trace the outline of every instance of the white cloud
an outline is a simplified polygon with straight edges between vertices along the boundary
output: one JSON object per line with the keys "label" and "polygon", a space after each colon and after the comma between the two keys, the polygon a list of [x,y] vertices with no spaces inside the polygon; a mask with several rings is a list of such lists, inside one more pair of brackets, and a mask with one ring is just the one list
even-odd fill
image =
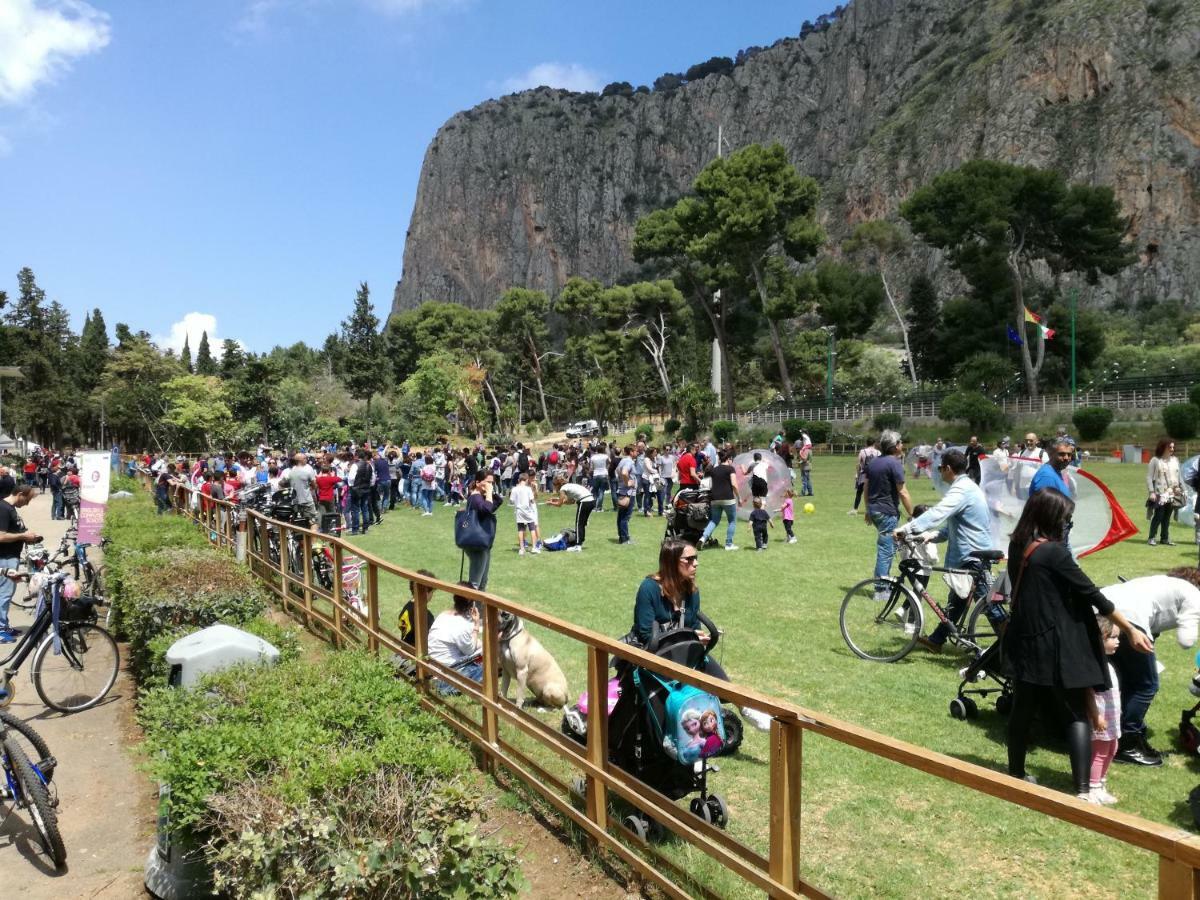
{"label": "white cloud", "polygon": [[198,312],[189,312],[179,321],[172,324],[170,334],[166,336],[156,336],[152,338],[153,342],[163,350],[170,349],[177,355],[181,352],[186,338],[194,362],[203,334],[207,333],[211,353],[214,358],[221,358],[223,338],[218,336],[218,323],[214,315]]}
{"label": "white cloud", "polygon": [[16,104],[30,98],[39,84],[53,79],[67,71],[76,59],[99,51],[110,42],[109,16],[80,0],[0,0],[0,104]]}
{"label": "white cloud", "polygon": [[545,86],[581,92],[592,92],[599,91],[604,83],[601,75],[577,63],[544,62],[536,65],[524,73],[508,78],[501,83],[501,87],[505,93],[513,93],[541,86]]}

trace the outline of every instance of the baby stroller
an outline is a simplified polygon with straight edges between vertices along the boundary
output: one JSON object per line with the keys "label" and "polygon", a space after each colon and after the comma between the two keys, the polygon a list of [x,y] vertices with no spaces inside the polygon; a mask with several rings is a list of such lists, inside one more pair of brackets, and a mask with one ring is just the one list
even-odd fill
{"label": "baby stroller", "polygon": [[667,524],[665,538],[678,538],[693,544],[698,544],[709,521],[710,509],[709,495],[707,491],[691,488],[686,488],[679,491],[673,500],[666,516]]}
{"label": "baby stroller", "polygon": [[[983,698],[996,693],[995,707],[998,713],[1005,716],[1011,711],[1013,700],[1013,690],[1011,676],[1002,653],[1002,641],[997,641],[960,672],[961,678],[957,696],[950,702],[950,714],[955,720],[973,719],[978,716],[978,705],[971,695]],[[968,687],[988,680],[994,681],[997,687]]]}
{"label": "baby stroller", "polygon": [[[712,695],[632,665],[619,663],[615,691],[610,684],[609,732],[608,760],[673,800],[698,792],[689,804],[692,814],[723,829],[728,821],[728,808],[722,796],[707,791],[707,775],[714,770],[708,759],[734,752],[742,740],[742,723],[734,713],[721,710],[719,700]],[[707,654],[719,640],[717,628],[702,616],[702,621],[713,637],[708,646],[700,642],[694,630],[678,627],[655,632],[644,650],[695,670],[702,667]],[[661,833],[661,827],[636,808],[622,820],[629,832],[642,841]],[[564,714],[562,732],[581,743],[586,743],[586,718],[578,706]],[[601,698],[587,698],[593,702],[603,702]]]}

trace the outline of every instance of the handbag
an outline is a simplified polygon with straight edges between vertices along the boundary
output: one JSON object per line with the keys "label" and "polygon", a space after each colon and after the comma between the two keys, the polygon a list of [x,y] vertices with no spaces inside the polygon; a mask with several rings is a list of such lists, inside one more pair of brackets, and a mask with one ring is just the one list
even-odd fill
{"label": "handbag", "polygon": [[490,516],[483,520],[475,508],[469,506],[455,514],[455,543],[457,547],[464,549],[490,549],[494,544],[496,523],[494,516]]}
{"label": "handbag", "polygon": [[1172,489],[1167,502],[1174,509],[1180,509],[1187,505],[1186,496],[1183,485],[1175,485]]}

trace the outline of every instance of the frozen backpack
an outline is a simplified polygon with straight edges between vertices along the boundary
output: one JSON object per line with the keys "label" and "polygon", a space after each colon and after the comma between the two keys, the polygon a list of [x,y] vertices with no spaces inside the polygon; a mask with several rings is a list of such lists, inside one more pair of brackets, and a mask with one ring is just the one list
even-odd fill
{"label": "frozen backpack", "polygon": [[700,759],[719,755],[725,747],[725,734],[723,718],[718,698],[693,686],[671,683],[665,705],[665,714],[663,746],[668,755],[682,763],[691,764]]}

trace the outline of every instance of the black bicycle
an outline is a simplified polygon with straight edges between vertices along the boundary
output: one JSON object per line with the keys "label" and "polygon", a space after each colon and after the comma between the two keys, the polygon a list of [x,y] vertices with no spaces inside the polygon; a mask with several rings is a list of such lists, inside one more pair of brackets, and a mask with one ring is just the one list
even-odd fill
{"label": "black bicycle", "polygon": [[[0,762],[5,778],[5,799],[18,809],[26,810],[37,832],[41,851],[52,861],[56,871],[64,867],[67,856],[66,849],[58,826],[56,813],[57,799],[51,790],[50,784],[55,763],[44,742],[29,726],[4,713],[0,713]],[[37,762],[33,761],[24,746],[26,741],[36,750]]]}
{"label": "black bicycle", "polygon": [[[31,679],[38,696],[47,707],[66,713],[77,712],[93,707],[105,697],[115,683],[119,668],[119,653],[116,642],[108,632],[97,624],[97,606],[103,604],[103,598],[82,596],[74,599],[65,598],[63,587],[70,573],[61,571],[43,576],[38,609],[33,623],[12,646],[9,656],[0,662],[0,707],[9,706],[15,694],[14,679],[25,660],[32,654]],[[10,571],[8,577],[29,577],[24,573]]]}
{"label": "black bicycle", "polygon": [[865,579],[850,589],[843,599],[840,615],[840,632],[851,651],[861,658],[874,661],[891,662],[901,659],[911,651],[922,634],[925,622],[924,607],[928,605],[940,623],[949,626],[948,641],[978,654],[995,641],[996,634],[988,614],[999,615],[992,607],[997,606],[985,590],[991,585],[991,565],[1005,556],[1001,551],[970,552],[968,563],[959,568],[932,567],[933,572],[947,573],[962,582],[953,589],[960,596],[971,597],[982,595],[975,603],[965,605],[957,621],[951,621],[944,610],[929,593],[922,581],[922,563],[915,559],[902,560],[899,565],[900,575]]}

